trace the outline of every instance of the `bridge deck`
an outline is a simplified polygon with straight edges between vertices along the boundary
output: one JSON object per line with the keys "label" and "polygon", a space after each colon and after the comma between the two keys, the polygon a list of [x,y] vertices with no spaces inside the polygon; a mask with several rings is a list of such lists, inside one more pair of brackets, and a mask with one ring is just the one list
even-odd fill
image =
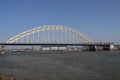
{"label": "bridge deck", "polygon": [[102,44],[98,43],[88,44],[83,43],[83,44],[74,43],[76,44],[71,43],[73,44],[69,43],[0,43],[0,45],[9,46],[31,46],[32,45],[37,46],[41,45],[41,46],[45,45],[46,46],[107,46],[111,44]]}

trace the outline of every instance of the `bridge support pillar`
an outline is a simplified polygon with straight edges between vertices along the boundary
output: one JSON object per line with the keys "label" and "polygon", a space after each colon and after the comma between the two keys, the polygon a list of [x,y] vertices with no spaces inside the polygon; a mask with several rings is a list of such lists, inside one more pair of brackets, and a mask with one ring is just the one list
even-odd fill
{"label": "bridge support pillar", "polygon": [[110,50],[109,45],[105,45],[104,47],[103,45],[103,50]]}
{"label": "bridge support pillar", "polygon": [[89,51],[96,51],[97,50],[97,46],[95,45],[90,45],[89,47]]}
{"label": "bridge support pillar", "polygon": [[6,46],[2,45],[0,50],[0,54],[3,55],[5,54],[5,47]]}

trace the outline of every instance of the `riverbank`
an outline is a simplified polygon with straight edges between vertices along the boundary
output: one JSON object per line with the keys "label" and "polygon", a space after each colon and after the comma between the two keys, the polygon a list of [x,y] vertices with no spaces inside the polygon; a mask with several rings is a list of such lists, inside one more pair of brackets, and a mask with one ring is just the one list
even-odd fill
{"label": "riverbank", "polygon": [[28,79],[26,76],[22,76],[15,74],[4,73],[1,79],[0,80],[30,80],[32,79]]}

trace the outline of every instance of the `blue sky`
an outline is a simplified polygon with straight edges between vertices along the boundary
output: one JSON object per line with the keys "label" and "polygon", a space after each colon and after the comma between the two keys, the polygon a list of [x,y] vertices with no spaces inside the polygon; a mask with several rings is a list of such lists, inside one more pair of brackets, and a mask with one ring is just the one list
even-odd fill
{"label": "blue sky", "polygon": [[120,0],[0,0],[0,41],[4,42],[5,41],[6,41],[11,37],[22,32],[35,27],[46,25],[53,25],[53,24],[57,25],[61,25],[70,27],[78,30],[83,33],[96,42],[111,42],[120,43]]}

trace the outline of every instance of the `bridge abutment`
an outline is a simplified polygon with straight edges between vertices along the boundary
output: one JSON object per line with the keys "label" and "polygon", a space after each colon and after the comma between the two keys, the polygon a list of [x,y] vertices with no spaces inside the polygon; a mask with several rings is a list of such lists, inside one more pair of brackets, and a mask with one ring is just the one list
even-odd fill
{"label": "bridge abutment", "polygon": [[89,45],[89,51],[93,51],[106,50],[114,50],[115,48],[114,44],[112,43],[107,43],[105,44],[99,44],[101,45],[97,44],[96,45],[92,44],[94,45]]}
{"label": "bridge abutment", "polygon": [[107,44],[109,45],[104,45],[103,48],[103,50],[114,50],[115,48],[114,44],[112,43]]}

